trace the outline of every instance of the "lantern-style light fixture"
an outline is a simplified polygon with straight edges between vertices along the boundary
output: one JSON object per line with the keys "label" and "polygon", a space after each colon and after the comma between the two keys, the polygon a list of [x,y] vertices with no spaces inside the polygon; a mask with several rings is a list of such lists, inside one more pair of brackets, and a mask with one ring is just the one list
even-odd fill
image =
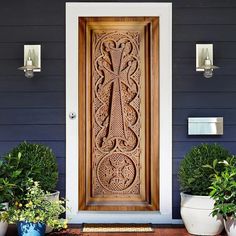
{"label": "lantern-style light fixture", "polygon": [[34,72],[40,72],[41,70],[41,45],[24,45],[24,66],[18,68],[19,70],[23,70],[25,73],[25,77],[29,78],[33,78],[34,74]]}
{"label": "lantern-style light fixture", "polygon": [[203,74],[205,78],[211,78],[213,75],[213,70],[219,68],[218,66],[213,65],[213,44],[196,44],[196,71],[201,71],[205,73]]}

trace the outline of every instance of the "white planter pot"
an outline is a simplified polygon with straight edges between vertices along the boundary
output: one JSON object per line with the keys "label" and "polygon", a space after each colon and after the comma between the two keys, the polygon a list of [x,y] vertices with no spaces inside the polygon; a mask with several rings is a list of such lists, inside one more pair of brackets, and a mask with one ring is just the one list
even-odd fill
{"label": "white planter pot", "polygon": [[[47,200],[50,201],[58,201],[59,199],[60,192],[58,191],[54,191],[56,192],[51,193],[48,195],[47,196]],[[46,229],[45,233],[47,233],[47,234],[53,231],[53,228],[47,225],[46,224]]]}
{"label": "white planter pot", "polygon": [[211,214],[214,204],[214,200],[213,200],[208,196],[200,196],[192,195],[181,193],[181,216],[183,220],[185,226],[187,230],[190,234],[199,235],[216,235],[221,233],[223,229],[224,226],[222,217],[212,217]]}
{"label": "white planter pot", "polygon": [[51,193],[48,194],[46,198],[47,200],[52,201],[58,201],[59,199],[60,192],[56,190],[55,192]]}
{"label": "white planter pot", "polygon": [[[5,236],[6,232],[7,232],[8,224],[7,222],[0,221],[0,236]],[[8,203],[2,203],[5,207],[6,211],[8,208]]]}
{"label": "white planter pot", "polygon": [[7,222],[0,221],[0,236],[5,236],[6,232],[7,232],[8,224]]}
{"label": "white planter pot", "polygon": [[230,218],[228,218],[226,222],[226,220],[224,220],[225,231],[226,230],[228,236],[235,236],[236,234],[236,219]]}

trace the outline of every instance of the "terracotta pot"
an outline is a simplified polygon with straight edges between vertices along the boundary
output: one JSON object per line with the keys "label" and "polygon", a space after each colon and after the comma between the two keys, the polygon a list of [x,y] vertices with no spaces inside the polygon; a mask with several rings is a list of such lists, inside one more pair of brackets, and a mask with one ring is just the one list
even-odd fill
{"label": "terracotta pot", "polygon": [[183,220],[185,226],[187,230],[190,234],[199,235],[216,235],[221,233],[224,227],[223,222],[223,218],[219,216],[220,217],[212,217],[211,213],[214,205],[214,200],[212,199],[208,196],[200,196],[192,195],[181,193],[181,216]]}

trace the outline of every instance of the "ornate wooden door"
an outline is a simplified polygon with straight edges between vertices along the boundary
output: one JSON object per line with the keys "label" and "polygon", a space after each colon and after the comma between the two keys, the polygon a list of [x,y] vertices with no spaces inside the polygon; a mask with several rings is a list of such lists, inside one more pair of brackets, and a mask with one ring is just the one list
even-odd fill
{"label": "ornate wooden door", "polygon": [[158,78],[159,56],[158,39],[158,17],[126,17],[122,18],[100,17],[79,18],[79,142],[79,210],[159,210],[159,185],[158,176],[159,170],[158,166],[159,154],[159,112],[158,101],[159,97]]}

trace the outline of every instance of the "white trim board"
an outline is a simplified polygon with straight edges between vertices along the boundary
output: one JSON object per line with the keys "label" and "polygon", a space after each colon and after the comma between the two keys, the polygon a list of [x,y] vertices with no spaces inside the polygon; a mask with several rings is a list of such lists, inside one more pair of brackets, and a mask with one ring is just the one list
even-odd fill
{"label": "white trim board", "polygon": [[[172,223],[172,4],[170,3],[86,3],[66,3],[66,196],[70,210],[66,212],[70,223],[152,223],[156,224],[160,223]],[[160,109],[160,196],[160,211],[130,212],[82,211],[78,211],[78,131],[78,119],[69,119],[69,113],[74,112],[78,115],[78,101],[79,97],[78,90],[78,17],[84,17],[86,16],[158,16],[160,19]]]}

